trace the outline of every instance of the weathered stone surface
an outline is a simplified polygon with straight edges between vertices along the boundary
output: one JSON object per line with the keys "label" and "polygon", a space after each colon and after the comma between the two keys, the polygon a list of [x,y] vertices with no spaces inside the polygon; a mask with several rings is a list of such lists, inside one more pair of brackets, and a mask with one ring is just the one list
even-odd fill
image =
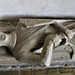
{"label": "weathered stone surface", "polygon": [[31,75],[31,71],[29,71],[21,70],[21,75]]}
{"label": "weathered stone surface", "polygon": [[15,70],[16,71],[5,71],[5,75],[19,75],[19,71]]}
{"label": "weathered stone surface", "polygon": [[5,71],[0,71],[0,75],[5,75],[4,72]]}
{"label": "weathered stone surface", "polygon": [[47,75],[60,75],[59,69],[47,69]]}
{"label": "weathered stone surface", "polygon": [[46,70],[47,69],[42,69],[44,70],[32,70],[32,75],[47,75]]}
{"label": "weathered stone surface", "polygon": [[59,69],[60,74],[61,73],[64,73],[73,72],[73,69],[69,68],[70,69],[66,69],[62,68],[64,69]]}
{"label": "weathered stone surface", "polygon": [[[71,52],[71,48],[67,46],[65,49],[64,47],[58,48],[56,50],[55,49],[53,53],[54,53],[53,55],[56,55],[54,56],[56,60],[58,59],[58,60],[63,60],[63,59],[60,59],[60,57],[62,57],[62,56],[65,57],[64,59],[68,59],[69,61],[70,57],[69,54]],[[3,63],[4,62],[5,63],[4,61],[6,61],[7,63],[10,61],[11,62],[16,60],[13,60],[10,58],[9,57],[12,57],[10,56],[6,58],[6,55],[5,58],[3,57],[4,58],[4,61],[2,60],[2,62],[1,61],[0,62]],[[11,60],[7,60],[7,58]],[[67,24],[64,25],[67,26]],[[47,32],[50,32],[46,30]],[[51,30],[52,28],[50,29]],[[69,52],[69,53],[66,52]],[[59,51],[61,51],[59,52]],[[66,54],[64,55],[64,54]],[[59,57],[59,56],[61,56]],[[2,57],[1,58],[2,59]],[[7,62],[7,61],[9,61]],[[15,62],[14,63],[15,64]],[[34,23],[35,24],[35,23]],[[71,24],[71,23],[70,24]],[[74,25],[73,26],[74,26]],[[11,27],[10,27],[11,28]],[[41,44],[41,43],[40,43]],[[56,58],[57,58],[57,59]],[[7,60],[7,61],[6,61]],[[10,63],[11,64],[11,63]],[[21,64],[21,63],[20,64]]]}
{"label": "weathered stone surface", "polygon": [[61,73],[61,75],[75,75],[72,73]]}

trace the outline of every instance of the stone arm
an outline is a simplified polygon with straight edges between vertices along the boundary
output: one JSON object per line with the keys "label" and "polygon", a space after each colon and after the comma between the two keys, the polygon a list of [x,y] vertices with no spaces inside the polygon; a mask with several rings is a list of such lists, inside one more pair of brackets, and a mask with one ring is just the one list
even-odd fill
{"label": "stone arm", "polygon": [[[40,55],[33,53],[28,50],[27,51],[24,47],[23,50],[21,47],[23,46],[19,47],[19,48],[15,46],[15,47],[12,51],[13,54],[18,61],[29,64],[36,65],[41,65],[45,64],[48,68],[50,66],[51,62],[52,55],[53,47],[58,46],[62,40],[62,38],[58,35],[54,33],[52,33],[48,35],[45,40],[43,47],[42,53]],[[20,34],[20,33],[19,32],[19,34]],[[18,37],[19,39],[19,36]]]}
{"label": "stone arm", "polygon": [[[57,34],[50,33],[46,38],[43,46],[43,49],[40,55],[33,53],[28,50],[27,51],[24,47],[23,49],[21,48],[22,46],[19,47],[19,49],[16,45],[15,47],[12,51],[13,54],[17,60],[24,63],[28,63],[34,65],[41,65],[43,62],[48,68],[50,66],[52,57],[52,52],[54,47],[59,46],[62,40],[62,36],[61,36]],[[54,24],[56,28],[61,29],[61,33],[62,31],[67,37],[71,39],[72,38],[74,34],[72,34],[72,33],[69,29],[65,28],[61,25],[59,23],[55,22]],[[21,34],[20,31],[21,27],[18,28],[19,31],[14,31],[18,33],[15,34]],[[21,36],[17,35],[19,39],[19,37]],[[70,36],[71,36],[71,37],[70,38]],[[18,41],[18,40],[17,39],[17,41]]]}

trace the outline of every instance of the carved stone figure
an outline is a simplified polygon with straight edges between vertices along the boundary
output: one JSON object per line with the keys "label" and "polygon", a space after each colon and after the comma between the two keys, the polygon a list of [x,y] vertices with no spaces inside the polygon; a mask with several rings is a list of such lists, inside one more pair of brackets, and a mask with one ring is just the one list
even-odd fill
{"label": "carved stone figure", "polygon": [[[61,45],[64,45],[69,44],[73,49],[74,54],[72,58],[74,61],[75,57],[75,51],[73,47],[74,47],[74,43],[71,40],[74,35],[74,32],[73,32],[59,23],[55,21],[52,25],[47,25],[39,26],[28,28],[21,27],[23,26],[20,24],[18,24],[15,30],[16,31],[11,32],[13,33],[8,34],[1,32],[0,33],[0,46],[7,46],[13,54],[16,59],[21,62],[30,64],[35,65],[41,65],[39,66],[47,65],[45,66],[49,67],[51,63],[52,55],[53,48],[55,48]],[[38,55],[37,51],[40,51]]]}

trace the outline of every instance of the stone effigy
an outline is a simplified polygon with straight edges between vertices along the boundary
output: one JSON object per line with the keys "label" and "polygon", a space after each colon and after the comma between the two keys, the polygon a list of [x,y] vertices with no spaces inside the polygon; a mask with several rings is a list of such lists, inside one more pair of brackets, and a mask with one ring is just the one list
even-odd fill
{"label": "stone effigy", "polygon": [[[37,65],[42,66],[46,65],[48,67],[50,66],[51,62],[53,49],[59,46],[68,44],[69,45],[73,48],[73,52],[74,52],[73,54],[75,54],[74,46],[73,40],[72,42],[71,39],[73,38],[74,34],[74,32],[73,32],[56,21],[54,21],[50,24],[39,26],[29,27],[31,28],[24,27],[20,24],[17,25],[15,31],[12,31],[14,32],[8,34],[1,32],[0,33],[1,37],[0,38],[1,42],[0,46],[7,46],[13,54],[16,59],[21,62],[33,65]],[[73,60],[75,59],[75,55],[74,55],[73,56],[72,58]],[[36,52],[39,51],[39,53]]]}

